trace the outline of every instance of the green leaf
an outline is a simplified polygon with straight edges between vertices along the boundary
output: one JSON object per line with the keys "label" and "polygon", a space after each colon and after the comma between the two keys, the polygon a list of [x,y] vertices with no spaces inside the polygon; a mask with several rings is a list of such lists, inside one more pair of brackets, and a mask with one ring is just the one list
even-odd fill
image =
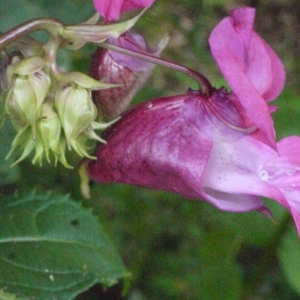
{"label": "green leaf", "polygon": [[14,293],[24,297],[34,297],[34,299],[72,299],[79,293],[98,283],[108,287],[114,284],[123,277],[128,278],[128,274],[110,240],[96,219],[89,211],[67,197],[54,195],[50,193],[39,195],[35,193],[25,195],[5,198],[0,201],[0,287],[5,288],[7,292]]}
{"label": "green leaf", "polygon": [[283,241],[279,250],[279,257],[282,269],[285,275],[287,280],[293,289],[300,295],[300,244],[299,237],[294,226],[288,232],[285,237]]}

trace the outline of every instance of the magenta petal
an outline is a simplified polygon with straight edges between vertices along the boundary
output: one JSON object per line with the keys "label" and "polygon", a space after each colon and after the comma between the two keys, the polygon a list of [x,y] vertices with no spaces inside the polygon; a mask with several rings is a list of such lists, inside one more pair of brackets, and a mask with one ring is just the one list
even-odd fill
{"label": "magenta petal", "polygon": [[285,138],[278,142],[278,149],[279,155],[277,156],[275,155],[269,159],[266,168],[268,172],[268,179],[269,183],[278,188],[285,197],[282,199],[275,199],[280,203],[288,209],[291,213],[293,217],[297,227],[299,233],[300,235],[300,160],[299,156],[300,142],[300,138],[297,136],[292,136]]}
{"label": "magenta petal", "polygon": [[[135,95],[145,83],[151,74],[155,66],[155,65],[143,60],[102,48],[98,48],[94,54],[91,63],[89,75],[98,80],[104,80],[108,83],[121,85],[118,87],[107,89],[97,90],[92,93],[94,103],[95,103],[102,118],[107,119],[112,119],[116,117],[125,110]],[[152,50],[142,36],[128,31],[116,39],[110,38],[108,41],[113,44],[132,50],[145,53],[148,53],[155,56],[159,56],[166,44],[165,38],[159,42],[157,46]]]}
{"label": "magenta petal", "polygon": [[288,206],[285,207],[291,212],[291,213],[297,228],[299,236],[300,234],[300,200],[299,202],[300,196],[300,191],[299,186],[298,184],[298,188],[282,188],[281,191],[285,197],[287,200],[288,198]]}
{"label": "magenta petal", "polygon": [[263,168],[266,162],[272,154],[276,152],[271,148],[249,136],[246,136],[233,143],[214,143],[210,157],[205,169],[203,180],[203,189],[206,193],[206,198],[212,203],[221,209],[233,211],[247,211],[255,209],[260,210],[265,207],[258,196],[263,196],[275,199],[283,197],[277,188],[270,185],[261,178],[264,175]]}
{"label": "magenta petal", "polygon": [[281,140],[277,143],[278,151],[282,160],[287,161],[293,164],[298,166],[299,169],[300,165],[300,157],[299,153],[300,147],[300,137],[298,136],[290,136]]}
{"label": "magenta petal", "polygon": [[205,194],[205,199],[210,203],[216,207],[221,210],[233,212],[247,212],[255,210],[259,211],[265,214],[270,217],[271,215],[269,211],[264,204],[260,196],[251,195],[242,193],[229,193],[210,188],[204,187],[203,190]]}
{"label": "magenta petal", "polygon": [[[148,54],[155,56],[159,56],[165,47],[167,42],[163,39],[152,49],[142,36],[138,34],[134,33],[130,31],[128,31],[116,39],[112,38],[106,40],[110,43],[121,47],[127,49]],[[144,60],[139,59],[110,50],[103,50],[107,51],[114,61],[118,64],[128,68],[133,71],[140,72],[144,71],[148,68],[154,69],[154,65]],[[151,65],[151,67],[148,66]]]}
{"label": "magenta petal", "polygon": [[114,1],[108,0],[93,0],[94,2],[94,6],[97,12],[104,18],[106,22],[109,22],[119,20],[122,11],[121,11],[124,0],[112,0]]}
{"label": "magenta petal", "polygon": [[93,0],[94,2],[94,6],[98,13],[104,18],[106,22],[110,22],[119,20],[122,13],[127,11],[144,8],[150,6],[151,6],[154,1],[155,0]]}
{"label": "magenta petal", "polygon": [[248,55],[246,67],[246,76],[250,79],[254,86],[262,97],[267,101],[274,100],[281,92],[284,86],[285,80],[285,74],[284,67],[281,61],[277,55],[274,51],[257,33],[253,32],[248,51]]}
{"label": "magenta petal", "polygon": [[124,0],[122,8],[122,11],[126,11],[138,9],[148,7],[152,5],[155,0]]}
{"label": "magenta petal", "polygon": [[227,93],[221,90],[217,91],[208,98],[201,98],[201,102],[198,97],[191,97],[185,100],[184,105],[184,115],[187,121],[194,125],[195,127],[202,136],[213,141],[225,141],[227,142],[236,140],[249,133],[249,130],[245,126],[243,118],[236,108],[233,101],[231,101]]}
{"label": "magenta petal", "polygon": [[100,145],[96,153],[97,161],[89,161],[88,168],[90,177],[97,182],[119,182],[175,192],[192,199],[202,199],[202,174],[212,146],[212,142],[202,137],[193,126],[186,122],[182,111],[183,103],[187,95],[174,97],[163,98],[139,105],[126,114],[104,134],[103,138],[107,141],[107,145]]}
{"label": "magenta petal", "polygon": [[281,62],[274,52],[252,29],[255,12],[253,8],[241,8],[232,11],[231,16],[224,19],[218,24],[211,34],[209,40],[211,51],[218,64],[220,69],[230,86],[241,102],[249,117],[254,123],[260,129],[265,133],[268,138],[270,145],[275,146],[273,123],[270,114],[266,101],[274,99],[279,93],[283,87],[285,76],[284,70]]}

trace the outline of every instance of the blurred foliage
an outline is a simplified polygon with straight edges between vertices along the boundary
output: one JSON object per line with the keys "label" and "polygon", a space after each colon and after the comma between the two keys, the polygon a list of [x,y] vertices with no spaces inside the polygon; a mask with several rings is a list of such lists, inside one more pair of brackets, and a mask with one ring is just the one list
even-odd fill
{"label": "blurred foliage", "polygon": [[[126,266],[132,273],[132,288],[127,296],[127,300],[182,299],[257,299],[300,299],[300,248],[299,239],[284,209],[272,201],[266,200],[277,221],[271,220],[258,213],[236,214],[221,212],[205,202],[192,202],[173,194],[122,185],[92,185],[92,199],[86,200],[80,195],[79,180],[74,171],[48,166],[32,166],[29,159],[10,169],[4,158],[11,140],[11,128],[7,123],[1,131],[0,156],[2,161],[0,170],[2,195],[7,195],[16,190],[23,191],[34,188],[38,191],[51,190],[58,193],[68,193],[87,207],[91,207],[114,242]],[[152,45],[165,34],[170,34],[170,44],[163,54],[164,58],[195,68],[209,78],[216,87],[221,86],[224,82],[210,54],[207,39],[213,27],[234,7],[248,5],[257,6],[256,30],[276,49],[287,69],[287,82],[285,90],[275,103],[280,108],[274,115],[278,138],[293,134],[300,134],[300,105],[299,101],[300,51],[300,2],[296,0],[231,0],[226,2],[219,0],[157,0],[152,8],[148,10],[135,29],[146,36]],[[55,17],[69,24],[83,21],[94,13],[91,0],[74,0],[56,1],[38,0],[10,1],[0,0],[1,32],[5,31],[32,18],[43,17]],[[134,103],[161,96],[182,93],[194,83],[182,75],[157,66],[147,86],[134,98]],[[96,46],[88,45],[79,52],[61,51],[59,60],[61,68],[88,72],[91,55]],[[105,291],[99,285],[80,295],[77,299],[122,299],[120,284]],[[70,155],[69,161],[75,165],[80,162],[77,157]],[[36,38],[45,38],[42,34],[37,33]]]}

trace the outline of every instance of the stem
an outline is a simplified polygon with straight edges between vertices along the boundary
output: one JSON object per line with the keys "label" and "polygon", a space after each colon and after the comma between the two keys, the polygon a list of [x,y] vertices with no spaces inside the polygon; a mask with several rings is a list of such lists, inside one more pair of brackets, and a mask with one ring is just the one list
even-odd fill
{"label": "stem", "polygon": [[244,290],[244,296],[240,299],[247,300],[254,299],[253,296],[255,296],[258,290],[261,286],[266,273],[270,270],[270,266],[276,257],[278,248],[279,247],[286,232],[290,225],[291,217],[288,212],[283,218],[278,228],[271,237],[265,245],[265,251],[258,264],[254,270],[253,273]]}
{"label": "stem", "polygon": [[198,84],[200,89],[204,95],[208,96],[215,90],[210,83],[203,75],[199,73],[194,70],[182,65],[165,60],[147,53],[135,51],[120,47],[116,45],[106,42],[100,44],[100,46],[106,49],[110,50],[126,55],[130,56],[159,65],[175,70],[184,74],[190,77],[195,80]]}
{"label": "stem", "polygon": [[25,35],[31,32],[39,30],[44,30],[51,34],[57,34],[58,32],[64,25],[63,23],[55,19],[49,18],[38,18],[40,19],[35,19],[22,24],[8,31],[2,35],[0,37],[0,48],[8,46],[11,43],[17,40],[24,35]]}

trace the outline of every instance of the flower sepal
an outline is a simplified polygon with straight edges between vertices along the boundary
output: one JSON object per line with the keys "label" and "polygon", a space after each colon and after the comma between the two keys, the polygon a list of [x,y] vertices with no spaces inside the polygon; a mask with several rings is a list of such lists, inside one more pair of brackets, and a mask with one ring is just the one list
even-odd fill
{"label": "flower sepal", "polygon": [[70,26],[66,26],[62,29],[60,34],[67,42],[66,47],[73,50],[77,50],[86,44],[90,42],[94,43],[99,44],[111,37],[114,38],[118,38],[122,34],[134,26],[139,19],[141,17],[145,10],[144,10],[135,17],[123,22],[111,24],[104,25],[98,24],[82,24]]}
{"label": "flower sepal", "polygon": [[92,91],[95,90],[107,89],[111,88],[120,87],[121,85],[122,84],[106,83],[102,81],[98,80],[97,80],[83,73],[77,72],[70,72],[72,73],[63,74],[63,76],[60,76],[59,81],[61,86],[66,86],[73,83],[81,87]]}

